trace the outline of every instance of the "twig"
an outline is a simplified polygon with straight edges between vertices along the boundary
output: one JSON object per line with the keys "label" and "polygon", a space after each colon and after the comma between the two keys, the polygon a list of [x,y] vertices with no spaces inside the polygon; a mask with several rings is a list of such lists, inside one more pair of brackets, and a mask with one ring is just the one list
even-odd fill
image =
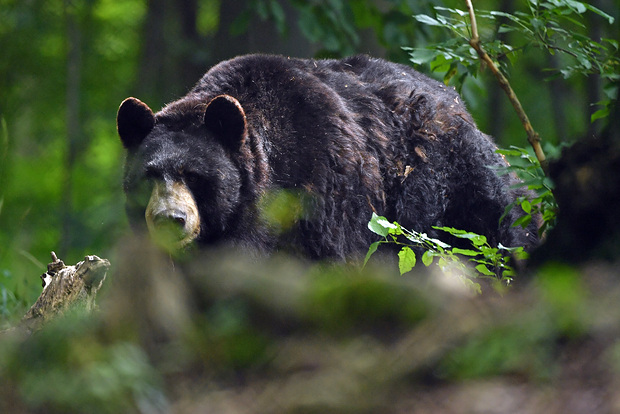
{"label": "twig", "polygon": [[501,72],[487,53],[482,46],[480,40],[473,5],[471,0],[465,0],[469,12],[470,18],[472,35],[469,41],[470,45],[475,49],[480,58],[490,69],[507,95],[520,120],[527,134],[527,138],[534,151],[543,171],[548,175],[548,163],[541,145],[541,138],[533,128],[519,100],[514,92],[505,76]]}

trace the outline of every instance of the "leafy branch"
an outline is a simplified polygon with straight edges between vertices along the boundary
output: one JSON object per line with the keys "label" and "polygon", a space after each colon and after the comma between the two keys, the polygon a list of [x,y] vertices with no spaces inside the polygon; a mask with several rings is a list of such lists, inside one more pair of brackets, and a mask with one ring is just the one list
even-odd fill
{"label": "leafy branch", "polygon": [[[466,0],[467,11],[457,9],[435,6],[435,17],[422,14],[413,16],[419,23],[450,30],[456,36],[442,43],[422,48],[407,48],[414,64],[430,63],[431,70],[441,72],[445,71],[444,82],[448,83],[464,66],[466,70],[458,79],[461,85],[467,75],[476,76],[480,69],[480,60],[491,70],[508,97],[520,119],[542,168],[546,171],[546,158],[540,147],[540,137],[532,127],[505,75],[507,62],[513,63],[519,53],[524,53],[531,47],[543,49],[552,54],[561,53],[571,60],[563,61],[564,67],[555,73],[567,78],[577,74],[587,75],[596,74],[609,83],[619,79],[620,59],[618,55],[619,44],[617,40],[604,38],[596,41],[587,36],[583,15],[587,12],[595,13],[611,24],[614,20],[612,16],[593,6],[576,0],[528,0],[528,12],[518,11],[511,13],[500,11],[474,11],[471,0]],[[512,33],[513,45],[498,39],[482,42],[477,17],[491,22],[497,29],[497,34]],[[604,107],[592,115],[592,120],[608,116],[610,104],[614,97],[615,90],[608,90],[608,99],[599,103]]]}
{"label": "leafy branch", "polygon": [[504,91],[516,112],[527,134],[528,141],[532,147],[537,158],[546,175],[548,172],[548,163],[541,145],[541,139],[539,135],[533,128],[529,119],[506,77],[503,74],[498,68],[482,46],[478,32],[476,18],[471,0],[465,0],[468,8],[470,18],[472,34],[469,43],[475,50],[480,58],[490,69],[497,80],[500,86]]}
{"label": "leafy branch", "polygon": [[[474,233],[448,227],[432,227],[436,230],[440,230],[459,239],[469,240],[472,248],[466,249],[455,247],[438,239],[429,237],[426,233],[422,233],[404,228],[398,222],[390,222],[386,218],[373,213],[368,228],[376,234],[381,235],[383,239],[371,244],[365,259],[364,266],[382,244],[388,244],[399,246],[399,270],[401,275],[410,271],[414,268],[417,262],[417,256],[416,251],[423,251],[421,258],[422,263],[427,267],[431,266],[436,259],[436,263],[442,271],[455,276],[477,292],[481,291],[480,285],[473,280],[477,278],[490,278],[508,285],[512,280],[516,270],[510,265],[511,256],[520,259],[525,259],[527,254],[522,247],[511,248],[500,245],[496,247],[491,246],[484,235]],[[402,241],[403,236],[406,241]]]}

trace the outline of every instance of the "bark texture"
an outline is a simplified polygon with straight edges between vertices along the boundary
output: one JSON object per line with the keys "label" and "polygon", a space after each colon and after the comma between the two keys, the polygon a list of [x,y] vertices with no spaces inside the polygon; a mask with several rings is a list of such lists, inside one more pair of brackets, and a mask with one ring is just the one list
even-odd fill
{"label": "bark texture", "polygon": [[96,307],[95,300],[98,291],[104,283],[110,264],[107,259],[102,259],[94,255],[86,256],[83,261],[79,262],[75,265],[68,266],[52,252],[52,262],[48,264],[48,271],[41,276],[43,283],[43,290],[39,298],[32,306],[15,329],[24,330],[26,334],[31,334],[42,328],[47,322],[63,313],[68,309],[78,306],[84,307],[89,312]]}

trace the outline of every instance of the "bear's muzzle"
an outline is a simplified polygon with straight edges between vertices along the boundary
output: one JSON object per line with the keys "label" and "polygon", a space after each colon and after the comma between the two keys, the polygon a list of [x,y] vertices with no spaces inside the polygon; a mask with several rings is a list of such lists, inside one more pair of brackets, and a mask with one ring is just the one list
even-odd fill
{"label": "bear's muzzle", "polygon": [[155,241],[170,250],[177,250],[187,246],[197,238],[200,232],[200,219],[197,206],[194,198],[188,187],[182,183],[171,181],[159,181],[155,183],[145,214],[148,229]]}

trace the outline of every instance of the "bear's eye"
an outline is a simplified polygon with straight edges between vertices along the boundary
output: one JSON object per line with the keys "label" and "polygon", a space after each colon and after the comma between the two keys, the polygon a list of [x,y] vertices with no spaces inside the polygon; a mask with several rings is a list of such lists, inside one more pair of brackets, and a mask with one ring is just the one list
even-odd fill
{"label": "bear's eye", "polygon": [[161,179],[162,175],[157,170],[153,168],[147,167],[144,174],[146,179],[150,180],[154,180]]}
{"label": "bear's eye", "polygon": [[193,184],[197,183],[200,179],[200,175],[194,172],[189,171],[184,174],[186,182],[189,184]]}

